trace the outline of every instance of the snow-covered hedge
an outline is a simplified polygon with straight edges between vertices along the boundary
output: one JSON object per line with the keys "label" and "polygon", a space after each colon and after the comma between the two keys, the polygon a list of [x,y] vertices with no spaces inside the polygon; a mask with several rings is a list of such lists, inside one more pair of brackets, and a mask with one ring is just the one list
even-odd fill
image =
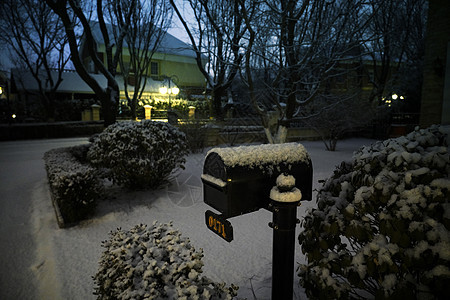
{"label": "snow-covered hedge", "polygon": [[375,143],[356,152],[351,162],[342,163],[318,193],[317,208],[308,212],[302,223],[304,230],[299,236],[299,241],[309,263],[300,266],[299,273],[301,283],[310,298],[399,298],[409,299],[424,298],[444,299],[448,294],[450,283],[450,160],[449,156],[450,128],[434,126],[424,130],[417,129],[406,136]]}
{"label": "snow-covered hedge", "polygon": [[88,153],[88,157],[93,164],[101,168],[109,169],[108,176],[114,183],[125,186],[129,188],[144,188],[148,187],[153,188],[158,186],[163,183],[173,170],[178,167],[182,167],[185,161],[184,157],[188,152],[185,140],[185,135],[172,125],[166,123],[147,120],[140,122],[126,121],[116,123],[106,128],[105,131],[98,135],[93,139],[93,143]]}
{"label": "snow-covered hedge", "polygon": [[59,225],[62,226],[85,219],[95,212],[96,202],[102,195],[104,190],[102,184],[99,179],[98,171],[86,162],[86,154],[90,145],[82,145],[73,147],[53,149],[44,154],[44,159],[53,200],[56,201],[59,211],[63,220],[58,220]]}
{"label": "snow-covered hedge", "polygon": [[155,221],[152,226],[138,225],[128,231],[118,230],[110,233],[110,239],[103,242],[104,251],[101,258],[98,271],[94,278],[96,286],[95,293],[99,299],[232,299],[236,294],[237,286],[226,287],[225,283],[216,283],[204,276],[201,276],[203,264],[202,259],[202,250],[196,251],[187,238],[181,236],[180,232],[174,229],[171,224],[159,224]]}

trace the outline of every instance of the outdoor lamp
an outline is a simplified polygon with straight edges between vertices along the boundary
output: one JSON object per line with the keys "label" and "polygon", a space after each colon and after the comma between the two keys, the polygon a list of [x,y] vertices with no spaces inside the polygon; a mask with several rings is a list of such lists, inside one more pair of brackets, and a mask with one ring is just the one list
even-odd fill
{"label": "outdoor lamp", "polygon": [[175,87],[171,89],[171,93],[175,95],[177,95],[179,92],[179,88]]}
{"label": "outdoor lamp", "polygon": [[164,86],[159,88],[159,92],[162,94],[166,94],[168,91],[167,87]]}
{"label": "outdoor lamp", "polygon": [[0,86],[0,95],[4,94],[3,93],[3,88],[4,87]]}
{"label": "outdoor lamp", "polygon": [[398,99],[398,95],[397,94],[393,94],[392,97],[393,100],[397,100]]}

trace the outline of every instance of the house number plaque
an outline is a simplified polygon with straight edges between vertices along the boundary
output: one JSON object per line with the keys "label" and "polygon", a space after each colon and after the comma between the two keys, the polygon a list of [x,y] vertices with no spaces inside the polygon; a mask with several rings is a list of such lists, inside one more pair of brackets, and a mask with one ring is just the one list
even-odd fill
{"label": "house number plaque", "polygon": [[231,223],[219,215],[216,214],[209,210],[208,209],[205,213],[205,219],[207,227],[216,234],[227,241],[227,242],[231,242],[233,239],[233,229]]}

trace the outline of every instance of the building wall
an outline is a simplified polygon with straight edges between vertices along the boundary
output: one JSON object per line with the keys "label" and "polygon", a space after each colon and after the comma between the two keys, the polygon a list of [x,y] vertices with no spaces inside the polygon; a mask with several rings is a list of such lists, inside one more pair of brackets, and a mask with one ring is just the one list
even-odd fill
{"label": "building wall", "polygon": [[165,75],[169,76],[176,75],[178,79],[178,83],[177,84],[181,87],[203,87],[205,84],[205,79],[203,75],[200,71],[196,64],[194,59],[191,60],[194,60],[194,64],[191,62],[181,62],[168,60],[164,60],[160,61],[160,75]]}
{"label": "building wall", "polygon": [[[198,67],[195,58],[186,56],[177,55],[161,53],[154,53],[151,60],[159,64],[159,75],[161,79],[165,76],[169,76],[170,77],[174,75],[178,78],[178,86],[182,87],[192,87],[203,88],[205,85],[205,79]],[[99,53],[103,53],[103,62],[106,63],[106,59],[105,48],[103,44],[99,44],[97,49]],[[128,49],[124,47],[123,51],[124,57],[124,61],[130,61],[126,58],[129,54]],[[91,60],[91,57],[84,57],[83,60],[87,67]],[[118,72],[120,72],[120,64],[118,67]]]}
{"label": "building wall", "polygon": [[450,40],[450,0],[429,0],[429,5],[427,29],[427,34],[425,42],[424,79],[422,91],[421,112],[420,123],[421,127],[427,127],[433,124],[438,124],[443,123],[443,115],[449,115],[450,111],[443,111],[443,107],[448,108],[449,95],[445,100],[447,104],[444,106],[444,95],[445,77],[450,75],[446,74],[448,49],[448,43]]}

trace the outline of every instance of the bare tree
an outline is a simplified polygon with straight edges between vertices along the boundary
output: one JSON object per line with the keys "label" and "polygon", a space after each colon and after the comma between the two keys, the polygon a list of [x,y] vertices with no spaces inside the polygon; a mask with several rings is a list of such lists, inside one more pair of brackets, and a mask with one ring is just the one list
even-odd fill
{"label": "bare tree", "polygon": [[374,118],[375,110],[371,105],[367,99],[362,99],[358,93],[347,93],[343,94],[330,94],[326,95],[322,94],[316,97],[315,101],[311,103],[309,115],[301,120],[307,126],[315,130],[324,143],[327,151],[335,151],[339,140],[343,138],[347,134],[355,132],[364,129],[367,124]]}
{"label": "bare tree", "polygon": [[[246,57],[245,70],[243,77],[249,89],[250,97],[253,105],[260,115],[269,143],[281,143],[286,140],[287,128],[292,120],[307,116],[302,108],[309,104],[321,93],[326,89],[325,83],[329,82],[330,78],[336,75],[336,67],[351,56],[354,51],[359,49],[364,29],[368,22],[364,8],[364,1],[355,0],[349,1],[320,1],[268,0],[263,3],[259,17],[252,20],[245,18],[248,29],[250,33],[248,45],[253,47]],[[262,65],[264,76],[257,81],[264,83],[264,88],[255,88],[255,77]],[[264,104],[260,99],[268,99],[268,103]],[[274,107],[277,112],[269,112]],[[269,129],[273,123],[275,130]]]}
{"label": "bare tree", "polygon": [[[116,75],[123,44],[130,23],[131,17],[136,5],[136,0],[132,0],[124,3],[119,0],[114,0],[114,4],[123,15],[123,25],[118,34],[116,39],[111,39],[112,34],[110,28],[105,21],[103,0],[96,0],[96,8],[95,13],[106,49],[106,63],[102,60],[96,50],[96,44],[93,36],[92,27],[92,23],[89,18],[89,11],[84,10],[82,0],[44,0],[47,4],[60,18],[64,26],[70,49],[72,61],[78,74],[93,90],[102,103],[105,126],[115,123],[120,93],[119,87],[115,77]],[[87,70],[81,59],[81,56],[78,48],[76,30],[73,17],[81,23],[85,40],[85,46],[96,68],[104,75],[107,80],[107,87],[102,87]]]}
{"label": "bare tree", "polygon": [[[237,74],[241,65],[244,55],[241,51],[242,47],[245,42],[244,37],[247,31],[240,9],[246,3],[250,6],[255,7],[259,1],[253,1],[235,0],[231,1],[223,0],[214,1],[200,0],[188,0],[193,15],[195,20],[195,26],[192,28],[183,17],[174,0],[170,0],[176,14],[183,25],[189,37],[196,55],[197,64],[200,70],[205,77],[208,84],[212,88],[214,113],[219,119],[223,117],[222,112],[222,98],[227,96],[227,91]],[[208,63],[204,64],[206,58]]]}
{"label": "bare tree", "polygon": [[53,120],[55,116],[55,102],[54,95],[62,81],[62,74],[69,60],[70,56],[66,53],[67,39],[64,34],[64,28],[62,23],[57,16],[46,4],[41,1],[33,0],[3,0],[0,10],[0,15],[2,19],[0,23],[0,39],[7,44],[11,52],[10,55],[16,66],[21,66],[28,72],[30,72],[37,83],[38,89],[38,95],[45,110],[45,118],[48,120]]}
{"label": "bare tree", "polygon": [[[159,0],[137,1],[136,7],[132,13],[129,25],[126,22],[123,12],[119,9],[130,2],[126,0],[120,0],[121,6],[117,5],[117,2],[113,2],[108,7],[110,21],[113,26],[114,39],[118,40],[123,29],[128,27],[125,37],[126,45],[128,53],[124,54],[124,50],[119,58],[120,69],[124,79],[124,89],[126,98],[131,109],[131,118],[136,120],[136,109],[138,101],[141,97],[145,89],[146,82],[151,74],[151,61],[154,53],[158,48],[163,38],[171,24],[172,14],[172,8],[167,0]],[[129,86],[133,86],[133,91],[129,92]]]}
{"label": "bare tree", "polygon": [[369,4],[372,15],[372,21],[369,28],[373,38],[370,42],[365,43],[366,51],[372,60],[372,71],[370,77],[373,88],[370,100],[381,104],[383,98],[401,84],[401,68],[409,63],[420,63],[424,47],[424,37],[426,17],[426,9],[427,5],[426,0],[413,0],[383,1],[371,0]]}

